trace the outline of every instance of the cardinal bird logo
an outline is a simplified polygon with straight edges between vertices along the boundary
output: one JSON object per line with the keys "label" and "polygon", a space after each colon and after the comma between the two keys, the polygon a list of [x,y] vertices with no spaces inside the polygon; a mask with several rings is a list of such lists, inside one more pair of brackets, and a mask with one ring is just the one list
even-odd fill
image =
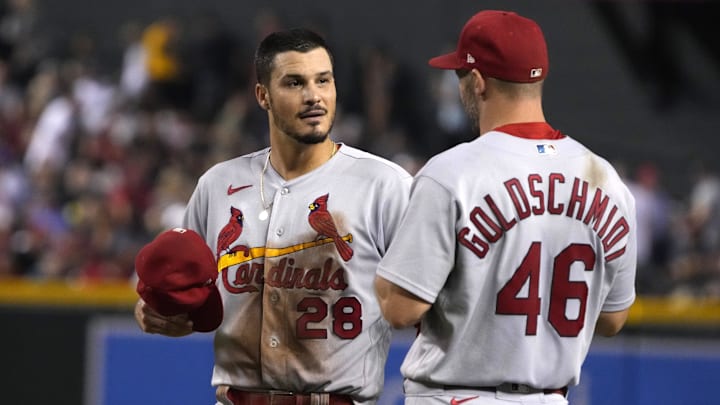
{"label": "cardinal bird logo", "polygon": [[219,258],[224,251],[228,251],[228,253],[235,252],[240,250],[244,251],[247,257],[248,251],[247,247],[242,245],[234,247],[230,250],[229,249],[230,245],[238,239],[243,230],[243,225],[244,217],[241,210],[231,206],[230,209],[230,218],[227,224],[223,227],[218,236],[217,245],[217,257]]}
{"label": "cardinal bird logo", "polygon": [[344,261],[348,261],[353,255],[353,251],[346,241],[344,241],[338,232],[334,221],[327,209],[327,202],[330,194],[326,194],[317,198],[309,206],[310,212],[308,216],[308,221],[312,228],[321,236],[332,238],[338,252]]}

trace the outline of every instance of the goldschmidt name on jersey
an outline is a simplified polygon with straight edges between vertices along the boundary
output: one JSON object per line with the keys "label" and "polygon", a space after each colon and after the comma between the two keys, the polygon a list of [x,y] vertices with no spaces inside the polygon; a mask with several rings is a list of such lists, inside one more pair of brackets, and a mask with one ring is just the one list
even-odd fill
{"label": "goldschmidt name on jersey", "polygon": [[473,226],[463,227],[458,233],[458,242],[480,258],[484,258],[493,244],[502,238],[504,234],[521,221],[533,216],[550,215],[564,215],[582,222],[590,227],[602,241],[606,262],[621,257],[625,252],[625,246],[620,247],[616,246],[630,232],[628,221],[621,215],[616,217],[618,207],[601,188],[591,188],[588,181],[575,177],[572,181],[572,191],[566,195],[558,195],[559,185],[568,182],[562,173],[551,173],[545,177],[539,174],[530,174],[524,182],[515,177],[504,182],[504,189],[512,203],[513,209],[502,211],[494,198],[489,194],[484,196],[484,206],[477,205],[470,212],[468,218]]}

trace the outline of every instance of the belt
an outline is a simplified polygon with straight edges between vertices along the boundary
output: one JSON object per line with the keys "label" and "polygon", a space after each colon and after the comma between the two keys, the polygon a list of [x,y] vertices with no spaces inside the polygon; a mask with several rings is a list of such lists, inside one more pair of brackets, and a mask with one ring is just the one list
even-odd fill
{"label": "belt", "polygon": [[552,394],[558,394],[566,397],[568,392],[568,387],[544,389],[536,388],[524,384],[510,383],[504,383],[497,386],[474,387],[458,386],[443,386],[447,390],[458,389],[486,391],[491,392],[499,392],[523,394],[531,394],[542,393],[547,395]]}
{"label": "belt", "polygon": [[330,393],[312,393],[308,394],[279,391],[258,392],[237,390],[231,387],[227,392],[227,398],[235,405],[353,405],[354,403],[350,396]]}

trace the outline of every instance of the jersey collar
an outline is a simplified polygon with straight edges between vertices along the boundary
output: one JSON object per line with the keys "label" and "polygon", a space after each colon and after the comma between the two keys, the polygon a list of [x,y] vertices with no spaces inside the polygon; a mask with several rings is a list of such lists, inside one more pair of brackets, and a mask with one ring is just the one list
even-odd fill
{"label": "jersey collar", "polygon": [[530,122],[528,123],[517,123],[502,125],[492,130],[495,131],[502,132],[517,137],[529,139],[544,139],[553,140],[562,139],[566,136],[558,130],[553,129],[547,122]]}

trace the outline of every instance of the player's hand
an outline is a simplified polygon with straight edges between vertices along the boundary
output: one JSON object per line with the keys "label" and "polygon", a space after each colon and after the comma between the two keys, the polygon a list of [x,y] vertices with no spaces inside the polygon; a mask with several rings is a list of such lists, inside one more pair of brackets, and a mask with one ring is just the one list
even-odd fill
{"label": "player's hand", "polygon": [[135,307],[134,313],[137,323],[144,332],[154,334],[160,334],[172,337],[179,337],[188,335],[193,332],[192,323],[188,318],[187,314],[183,314],[171,316],[164,316],[158,313],[151,308],[140,298]]}

